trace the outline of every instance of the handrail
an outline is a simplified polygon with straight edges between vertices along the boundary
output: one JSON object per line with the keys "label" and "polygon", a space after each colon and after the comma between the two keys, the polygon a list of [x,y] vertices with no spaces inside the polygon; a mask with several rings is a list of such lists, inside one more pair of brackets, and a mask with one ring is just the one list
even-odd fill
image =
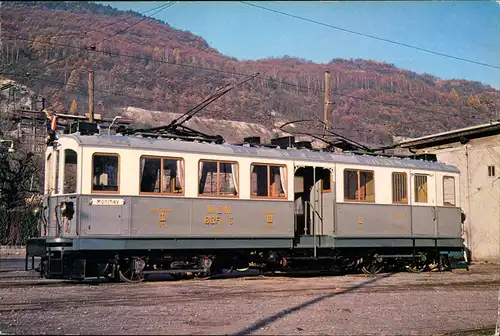
{"label": "handrail", "polygon": [[[313,218],[313,220],[311,222],[313,233],[313,245],[314,257],[315,259],[317,255],[316,236],[316,225]],[[317,215],[320,221],[323,222],[323,218],[322,217],[312,204],[310,201],[305,201],[305,205],[306,203],[313,211],[313,213]]]}
{"label": "handrail", "polygon": [[306,201],[305,204],[306,202],[317,215],[322,222],[323,220],[323,219],[320,214],[315,208],[310,201]]}

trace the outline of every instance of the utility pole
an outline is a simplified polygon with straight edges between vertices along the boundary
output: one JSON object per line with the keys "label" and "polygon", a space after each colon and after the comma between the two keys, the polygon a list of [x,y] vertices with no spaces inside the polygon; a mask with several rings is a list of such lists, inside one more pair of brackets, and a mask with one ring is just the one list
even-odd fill
{"label": "utility pole", "polygon": [[328,107],[330,103],[330,73],[329,71],[325,71],[324,88],[324,124],[325,122],[324,130],[324,136],[325,136],[329,127],[328,112]]}
{"label": "utility pole", "polygon": [[94,121],[94,73],[93,71],[89,71],[89,78],[88,82],[89,92],[89,114],[88,119],[89,117],[89,122],[93,123]]}

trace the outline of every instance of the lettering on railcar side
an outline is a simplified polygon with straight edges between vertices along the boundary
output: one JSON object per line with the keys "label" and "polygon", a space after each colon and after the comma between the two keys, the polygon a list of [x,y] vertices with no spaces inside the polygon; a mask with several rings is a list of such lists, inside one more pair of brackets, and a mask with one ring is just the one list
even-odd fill
{"label": "lettering on railcar side", "polygon": [[89,201],[89,205],[109,205],[113,206],[115,205],[119,205],[121,206],[125,204],[124,199],[106,199],[98,198],[94,198]]}
{"label": "lettering on railcar side", "polygon": [[234,223],[234,217],[232,216],[231,207],[226,205],[207,205],[207,213],[204,217],[204,225],[222,225],[226,224],[233,225]]}
{"label": "lettering on railcar side", "polygon": [[158,227],[161,228],[166,228],[167,226],[167,213],[165,212],[159,212],[158,215]]}
{"label": "lettering on railcar side", "polygon": [[264,214],[266,215],[266,227],[269,228],[273,228],[274,217],[273,219],[273,217],[276,212],[277,211],[271,210],[264,210]]}
{"label": "lettering on railcar side", "polygon": [[153,207],[152,209],[151,207],[151,212],[172,212],[174,211],[170,208],[163,208]]}
{"label": "lettering on railcar side", "polygon": [[217,214],[222,214],[226,215],[231,214],[231,207],[229,206],[215,205],[217,206],[209,205],[207,207],[207,213],[209,214],[213,214],[214,212]]}

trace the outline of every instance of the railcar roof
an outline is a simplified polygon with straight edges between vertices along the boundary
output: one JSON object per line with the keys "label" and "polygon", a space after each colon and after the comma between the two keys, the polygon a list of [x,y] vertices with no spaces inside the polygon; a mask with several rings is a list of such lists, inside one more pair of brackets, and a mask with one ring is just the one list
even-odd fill
{"label": "railcar roof", "polygon": [[179,140],[165,139],[144,138],[136,136],[106,135],[98,135],[86,136],[75,134],[67,134],[65,135],[59,135],[59,138],[73,138],[82,146],[89,146],[115,148],[128,148],[150,150],[166,150],[171,152],[222,155],[231,155],[247,157],[253,157],[273,159],[313,161],[323,161],[335,163],[395,167],[411,169],[416,169],[440,171],[459,173],[459,171],[456,167],[437,162],[433,162],[421,160],[394,158],[378,156],[361,155],[346,153],[321,152],[302,149],[282,149],[224,144],[221,145],[217,144],[183,141]]}

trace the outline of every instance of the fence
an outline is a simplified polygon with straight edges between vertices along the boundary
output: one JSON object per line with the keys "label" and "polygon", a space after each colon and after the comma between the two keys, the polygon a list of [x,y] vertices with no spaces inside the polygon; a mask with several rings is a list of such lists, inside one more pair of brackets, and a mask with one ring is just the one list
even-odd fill
{"label": "fence", "polygon": [[15,246],[25,245],[26,238],[37,236],[39,212],[39,205],[27,205],[14,209],[10,209],[0,208],[0,245]]}

